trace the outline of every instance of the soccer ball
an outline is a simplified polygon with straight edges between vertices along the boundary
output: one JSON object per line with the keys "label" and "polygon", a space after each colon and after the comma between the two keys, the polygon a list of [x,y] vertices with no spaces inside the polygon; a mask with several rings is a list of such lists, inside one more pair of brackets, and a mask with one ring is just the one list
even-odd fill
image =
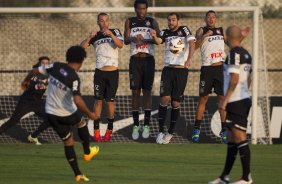
{"label": "soccer ball", "polygon": [[185,47],[184,41],[180,38],[179,37],[174,39],[173,39],[170,41],[169,46],[170,52],[172,52],[174,54],[179,54],[184,51],[184,47]]}

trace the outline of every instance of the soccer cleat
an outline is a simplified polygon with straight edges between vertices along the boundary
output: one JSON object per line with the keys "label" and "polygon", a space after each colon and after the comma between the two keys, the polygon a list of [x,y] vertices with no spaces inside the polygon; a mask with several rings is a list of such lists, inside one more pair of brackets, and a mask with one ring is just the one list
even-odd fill
{"label": "soccer cleat", "polygon": [[171,139],[172,139],[173,135],[168,133],[169,134],[166,134],[163,138],[163,144],[169,144]]}
{"label": "soccer cleat", "polygon": [[250,173],[248,177],[249,179],[249,181],[247,181],[243,179],[241,179],[235,182],[229,184],[252,184],[253,182],[251,175]]}
{"label": "soccer cleat", "polygon": [[84,154],[84,160],[87,161],[93,160],[91,159],[99,153],[99,147],[97,146],[92,146],[94,147],[90,147],[90,152],[87,156],[87,154]]}
{"label": "soccer cleat", "polygon": [[164,133],[160,132],[157,136],[156,141],[157,144],[163,144]]}
{"label": "soccer cleat", "polygon": [[149,138],[149,135],[150,129],[148,125],[145,125],[143,128],[142,137],[145,139]]}
{"label": "soccer cleat", "polygon": [[34,143],[36,145],[43,145],[39,142],[38,138],[33,138],[31,135],[31,133],[28,137],[28,141],[31,143]]}
{"label": "soccer cleat", "polygon": [[76,182],[80,182],[83,181],[87,182],[91,180],[84,175],[77,175],[75,178]]}
{"label": "soccer cleat", "polygon": [[221,130],[219,134],[223,142],[226,144],[228,143],[227,138],[227,130]]}
{"label": "soccer cleat", "polygon": [[195,143],[199,142],[200,129],[194,128],[193,130],[192,141]]}
{"label": "soccer cleat", "polygon": [[137,140],[139,137],[139,126],[134,125],[133,128],[132,134],[132,138],[133,140]]}
{"label": "soccer cleat", "polygon": [[104,142],[109,142],[111,140],[112,130],[107,129],[104,137]]}
{"label": "soccer cleat", "polygon": [[229,184],[251,184],[254,182],[252,180],[246,181],[242,179],[239,180],[235,182]]}
{"label": "soccer cleat", "polygon": [[101,142],[101,139],[100,130],[98,129],[95,130],[94,128],[94,141],[97,142]]}
{"label": "soccer cleat", "polygon": [[228,176],[225,176],[223,179],[219,177],[212,181],[208,182],[208,184],[227,184],[231,181],[230,180]]}

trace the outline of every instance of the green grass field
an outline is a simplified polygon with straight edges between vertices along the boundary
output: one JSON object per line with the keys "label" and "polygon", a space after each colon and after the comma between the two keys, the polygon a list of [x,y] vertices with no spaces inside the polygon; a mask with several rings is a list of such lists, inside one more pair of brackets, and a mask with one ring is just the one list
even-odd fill
{"label": "green grass field", "polygon": [[[82,148],[78,142],[75,146],[81,171],[88,176],[93,184],[199,184],[203,184],[218,176],[222,170],[225,158],[226,146],[222,144],[177,144],[163,145],[134,143],[128,144],[123,143],[121,144],[114,143],[100,144],[100,151],[99,155],[95,157],[93,161],[86,163],[82,158]],[[65,158],[62,144],[46,144],[41,146],[37,146],[29,144],[0,144],[0,184],[68,184],[75,183],[73,174]],[[256,145],[251,147],[252,156],[251,167],[253,179],[255,184],[278,184],[282,182],[281,169],[282,171],[282,145]],[[239,156],[238,156],[231,175],[232,182],[241,176],[241,168]]]}

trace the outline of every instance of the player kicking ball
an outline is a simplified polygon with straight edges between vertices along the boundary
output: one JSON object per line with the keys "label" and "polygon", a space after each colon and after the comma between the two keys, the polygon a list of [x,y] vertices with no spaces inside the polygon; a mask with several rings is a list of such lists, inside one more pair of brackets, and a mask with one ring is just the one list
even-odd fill
{"label": "player kicking ball", "polygon": [[[160,95],[161,99],[159,107],[159,133],[157,136],[156,142],[159,144],[168,144],[172,139],[177,120],[180,114],[180,104],[184,97],[184,92],[188,78],[188,68],[191,67],[193,54],[195,49],[195,38],[190,31],[187,26],[179,26],[179,14],[175,13],[170,13],[167,18],[168,24],[169,29],[162,30],[161,35],[160,33],[161,38],[156,37],[156,31],[152,30],[151,34],[154,39],[156,43],[165,43],[165,58],[164,67],[162,71],[160,86]],[[167,134],[164,134],[164,125],[167,112],[167,108],[170,101],[172,109],[171,112],[171,117],[170,126]]]}
{"label": "player kicking ball", "polygon": [[224,66],[224,100],[219,105],[219,107],[227,112],[227,116],[226,121],[228,129],[227,137],[228,141],[227,152],[225,166],[220,176],[213,181],[209,182],[209,184],[226,184],[230,182],[228,176],[230,173],[236,158],[238,151],[239,151],[243,173],[241,179],[232,184],[249,184],[253,183],[250,172],[250,149],[249,147],[246,133],[247,129],[247,119],[251,105],[251,100],[248,91],[250,84],[250,79],[252,58],[248,51],[241,46],[241,42],[246,35],[246,30],[242,30],[237,26],[234,25],[227,28],[226,32],[227,40],[227,45],[229,46],[230,50]]}
{"label": "player kicking ball", "polygon": [[89,133],[87,125],[82,119],[81,112],[87,115],[90,119],[94,120],[97,119],[96,114],[90,111],[83,100],[80,93],[80,80],[77,73],[86,57],[86,52],[81,46],[72,46],[67,50],[66,55],[67,63],[56,62],[50,65],[42,66],[33,70],[32,74],[40,73],[48,76],[49,83],[48,84],[47,96],[45,109],[48,120],[53,128],[62,140],[64,144],[65,155],[75,175],[75,179],[77,182],[82,181],[90,181],[87,177],[83,175],[78,166],[76,155],[74,148],[74,141],[72,127],[77,127],[79,136],[82,141],[82,144],[84,152],[84,161],[90,161],[99,151],[99,147],[90,147],[89,140]]}

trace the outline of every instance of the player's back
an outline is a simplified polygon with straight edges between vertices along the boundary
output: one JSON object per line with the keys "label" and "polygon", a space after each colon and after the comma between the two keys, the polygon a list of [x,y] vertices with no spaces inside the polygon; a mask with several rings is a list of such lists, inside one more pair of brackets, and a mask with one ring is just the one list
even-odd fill
{"label": "player's back", "polygon": [[224,90],[226,94],[226,92],[229,85],[230,77],[230,73],[235,73],[239,74],[239,81],[231,97],[229,102],[237,101],[242,99],[249,98],[248,85],[248,79],[252,70],[251,66],[252,62],[252,58],[248,51],[242,47],[236,47],[231,49],[226,59],[224,72],[225,76],[224,81]]}
{"label": "player's back", "polygon": [[79,78],[75,70],[70,67],[65,63],[55,62],[51,67],[46,69],[49,75],[49,81],[47,93],[46,106],[46,112],[50,114],[53,114],[59,116],[68,116],[75,112],[77,109],[76,105],[74,104],[73,97],[74,91],[78,91],[79,94],[80,83]]}

